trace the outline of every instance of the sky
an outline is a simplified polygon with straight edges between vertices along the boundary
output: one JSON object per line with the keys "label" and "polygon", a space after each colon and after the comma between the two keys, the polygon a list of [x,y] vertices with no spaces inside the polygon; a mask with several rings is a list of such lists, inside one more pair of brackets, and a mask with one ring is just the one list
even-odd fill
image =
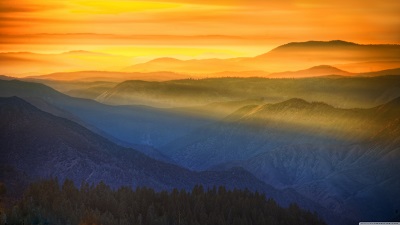
{"label": "sky", "polygon": [[391,43],[400,45],[400,0],[330,0],[326,1],[312,0],[162,0],[154,1],[106,0],[0,0],[0,52],[17,52],[58,53],[75,50],[84,50],[147,59],[162,57],[174,57],[183,59],[196,58],[222,58],[255,56],[266,52],[275,47],[289,42],[315,40],[343,40],[365,44]]}

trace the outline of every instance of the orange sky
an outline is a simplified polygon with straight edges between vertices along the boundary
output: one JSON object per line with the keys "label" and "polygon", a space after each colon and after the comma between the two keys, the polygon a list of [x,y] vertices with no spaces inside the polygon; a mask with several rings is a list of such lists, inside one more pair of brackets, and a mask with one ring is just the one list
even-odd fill
{"label": "orange sky", "polygon": [[181,58],[195,58],[252,56],[263,53],[279,45],[292,41],[325,40],[338,39],[360,43],[400,43],[400,0],[338,0],[330,1],[308,0],[225,0],[220,1],[204,0],[166,0],[150,1],[114,0],[60,0],[56,1],[40,0],[0,0],[0,52],[27,51],[42,53],[56,53],[74,50],[86,50],[147,59],[166,56]]}

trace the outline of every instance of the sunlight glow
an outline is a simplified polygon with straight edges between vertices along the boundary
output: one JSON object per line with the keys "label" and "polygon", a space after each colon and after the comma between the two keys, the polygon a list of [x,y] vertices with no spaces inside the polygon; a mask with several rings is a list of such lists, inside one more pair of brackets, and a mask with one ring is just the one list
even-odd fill
{"label": "sunlight glow", "polygon": [[[251,0],[247,1],[173,0],[142,1],[128,0],[72,0],[68,1],[26,0],[0,1],[0,52],[23,52],[59,54],[63,52],[79,50],[130,57],[129,62],[134,63],[142,62],[162,57],[175,57],[179,59],[226,58],[251,57],[263,54],[276,47],[290,42],[343,40],[361,44],[400,44],[400,21],[398,17],[400,2],[395,0],[388,0],[383,3],[377,0],[360,0],[318,1],[312,0],[292,1],[288,0],[280,1],[275,0],[269,1]],[[305,69],[315,64],[292,63],[264,68],[244,66],[241,70],[263,70],[270,72]],[[348,68],[347,63],[362,63],[357,61],[336,60],[327,64],[343,66],[340,68]],[[43,68],[44,64],[27,70],[23,74],[31,74],[37,72],[36,67]],[[14,75],[22,74],[18,65]],[[7,73],[13,69],[8,67],[0,72]],[[232,66],[227,64],[224,71],[230,70]],[[364,67],[352,71],[366,71]],[[70,70],[83,68],[71,66]],[[52,69],[44,68],[45,71],[55,71]],[[385,64],[382,68],[392,68]],[[91,69],[104,69],[100,66]],[[127,63],[123,68],[132,65]],[[116,68],[115,64],[108,67]],[[116,62],[110,59],[110,64]]]}

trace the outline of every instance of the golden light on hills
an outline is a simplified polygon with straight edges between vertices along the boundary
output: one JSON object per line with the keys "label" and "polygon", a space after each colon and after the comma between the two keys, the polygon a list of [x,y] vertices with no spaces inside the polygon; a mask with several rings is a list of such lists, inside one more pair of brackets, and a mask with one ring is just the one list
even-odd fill
{"label": "golden light on hills", "polygon": [[[114,58],[109,59],[107,68],[99,60],[98,67],[91,65],[90,70],[101,70],[119,67],[119,69],[161,57],[171,57],[181,59],[227,58],[250,57],[263,54],[276,47],[286,43],[313,40],[327,41],[337,39],[363,44],[400,44],[400,21],[398,15],[400,8],[400,2],[395,0],[375,1],[347,0],[327,1],[303,0],[267,1],[255,0],[243,1],[160,0],[156,1],[106,0],[93,1],[89,0],[53,1],[39,0],[6,0],[0,2],[0,52],[28,52],[54,54],[77,50],[82,50],[113,55],[120,57],[129,57],[129,62],[123,66]],[[43,72],[61,72],[87,68],[86,67],[61,67],[59,71],[43,68]],[[15,75],[28,74],[38,74],[36,70],[10,73]],[[298,67],[286,69],[305,69],[311,65],[298,65]],[[282,71],[280,67],[267,72]],[[54,63],[48,63],[49,67],[54,67]],[[336,64],[345,64],[348,62],[337,62]],[[248,70],[259,70],[259,68],[251,68]],[[229,65],[224,71],[231,70]],[[40,67],[46,67],[44,61]]]}

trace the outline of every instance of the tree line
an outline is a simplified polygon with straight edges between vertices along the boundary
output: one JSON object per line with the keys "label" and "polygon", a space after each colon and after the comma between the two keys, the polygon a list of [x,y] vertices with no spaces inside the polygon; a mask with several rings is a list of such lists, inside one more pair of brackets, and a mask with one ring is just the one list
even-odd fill
{"label": "tree line", "polygon": [[5,209],[6,224],[25,225],[29,224],[42,225],[60,224],[79,225],[190,225],[270,225],[324,225],[325,223],[314,213],[300,209],[295,203],[286,208],[281,207],[272,199],[266,198],[264,194],[247,190],[228,190],[223,187],[205,189],[199,184],[190,191],[174,189],[170,191],[163,191],[157,192],[150,188],[142,187],[134,189],[130,187],[124,187],[114,190],[104,183],[92,184],[82,183],[78,189],[72,181],[67,179],[61,185],[56,178],[34,182],[30,185],[21,199],[11,206]]}

